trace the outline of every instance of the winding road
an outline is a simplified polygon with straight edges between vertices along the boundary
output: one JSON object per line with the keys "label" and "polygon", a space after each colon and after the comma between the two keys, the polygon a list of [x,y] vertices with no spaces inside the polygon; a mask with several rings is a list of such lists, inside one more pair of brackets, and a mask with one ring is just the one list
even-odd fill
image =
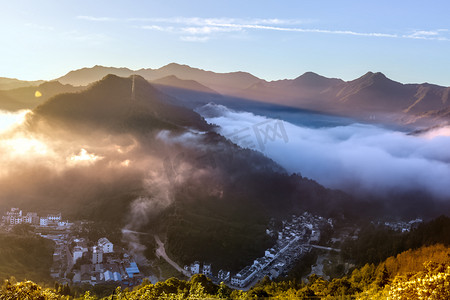
{"label": "winding road", "polygon": [[157,235],[154,235],[155,240],[158,246],[156,250],[156,254],[158,257],[162,257],[165,260],[178,271],[189,278],[191,277],[191,276],[190,272],[187,271],[182,268],[175,262],[168,257],[165,250],[164,244]]}

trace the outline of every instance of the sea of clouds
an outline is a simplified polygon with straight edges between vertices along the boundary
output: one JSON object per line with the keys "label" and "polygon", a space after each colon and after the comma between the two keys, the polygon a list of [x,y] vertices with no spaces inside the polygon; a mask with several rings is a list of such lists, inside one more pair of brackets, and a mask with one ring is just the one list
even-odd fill
{"label": "sea of clouds", "polygon": [[281,165],[289,172],[298,173],[315,180],[326,187],[339,189],[356,194],[386,195],[392,192],[403,193],[419,191],[428,193],[439,199],[450,199],[450,128],[441,128],[418,135],[410,135],[404,132],[396,131],[374,125],[357,123],[332,127],[314,128],[304,127],[280,120],[276,120],[246,112],[232,110],[220,105],[208,104],[198,110],[208,122],[218,126],[218,132],[242,147],[251,148],[261,152]]}

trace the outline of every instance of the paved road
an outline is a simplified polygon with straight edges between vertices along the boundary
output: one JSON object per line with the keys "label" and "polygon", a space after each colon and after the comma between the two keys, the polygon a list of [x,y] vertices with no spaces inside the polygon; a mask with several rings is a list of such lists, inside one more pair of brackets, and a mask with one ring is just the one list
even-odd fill
{"label": "paved road", "polygon": [[191,275],[191,274],[182,268],[176,263],[167,256],[165,249],[164,244],[156,234],[154,237],[158,247],[156,250],[156,254],[158,257],[162,257],[165,260],[178,271],[180,272],[189,278]]}
{"label": "paved road", "polygon": [[316,245],[308,245],[314,248],[325,250],[332,251],[340,252],[342,250],[338,249],[329,247],[327,247]]}

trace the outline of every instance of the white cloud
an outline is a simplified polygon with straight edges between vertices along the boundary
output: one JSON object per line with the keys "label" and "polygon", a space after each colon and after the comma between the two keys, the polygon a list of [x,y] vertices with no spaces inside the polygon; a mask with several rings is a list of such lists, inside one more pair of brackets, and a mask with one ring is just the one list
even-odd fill
{"label": "white cloud", "polygon": [[419,30],[421,31],[417,31],[412,34],[414,36],[434,36],[439,35],[439,32],[435,31],[429,31]]}
{"label": "white cloud", "polygon": [[[269,132],[272,136],[264,140],[264,148],[260,147],[260,141],[256,135],[255,125],[264,130],[268,120],[274,129],[276,122],[267,118],[246,112],[236,112],[218,106],[214,114],[203,114],[207,121],[220,126],[220,133],[241,146],[254,149],[262,152],[291,172],[298,172],[307,177],[311,178],[328,187],[341,189],[350,192],[360,192],[374,194],[382,194],[394,191],[402,192],[425,191],[439,198],[450,199],[448,184],[450,177],[450,154],[446,149],[450,148],[449,128],[443,129],[424,136],[412,136],[371,125],[354,124],[323,128],[311,128],[304,126],[297,126],[287,122],[282,122],[286,137],[281,134],[275,135],[273,130]],[[241,135],[237,139],[236,134]]]}
{"label": "white cloud", "polygon": [[229,27],[243,29],[255,29],[264,30],[279,31],[292,32],[315,33],[322,33],[331,34],[348,35],[363,36],[384,37],[395,38],[399,36],[395,34],[379,33],[368,33],[351,31],[339,30],[312,29],[303,28],[270,26],[255,24],[245,24],[223,23],[211,23],[211,25],[222,27]]}
{"label": "white cloud", "polygon": [[[250,18],[246,19],[238,18],[210,18],[188,17],[152,18],[130,18],[118,19],[105,17],[79,16],[76,18],[92,21],[115,21],[152,23],[149,25],[144,25],[139,28],[168,32],[179,35],[181,40],[186,41],[206,41],[218,35],[237,31],[242,32],[252,30],[261,30],[287,32],[328,34],[354,36],[366,37],[416,39],[449,41],[450,39],[440,34],[449,30],[448,29],[426,30],[415,30],[414,32],[401,34],[397,33],[379,32],[362,32],[351,30],[341,30],[314,28],[299,27],[295,25],[316,23],[316,20],[308,19],[290,19],[268,18]],[[196,38],[186,36],[186,34],[195,35],[203,35],[206,37]],[[171,26],[166,25],[171,24]]]}
{"label": "white cloud", "polygon": [[240,28],[229,28],[218,26],[203,26],[199,27],[185,27],[181,28],[182,31],[189,34],[198,35],[206,35],[221,32],[226,32],[239,31],[242,29]]}
{"label": "white cloud", "polygon": [[25,120],[26,115],[31,112],[28,110],[24,110],[16,112],[12,113],[14,112],[2,111],[0,109],[0,135],[3,131],[4,132],[22,124]]}
{"label": "white cloud", "polygon": [[174,32],[174,28],[172,27],[168,27],[156,25],[145,25],[140,27],[143,29],[150,30],[152,30],[166,32]]}
{"label": "white cloud", "polygon": [[119,19],[107,17],[102,17],[86,16],[80,15],[82,16],[77,16],[77,19],[92,21],[99,22],[112,21],[116,21]]}
{"label": "white cloud", "polygon": [[445,29],[438,29],[436,30],[416,30],[410,34],[406,34],[402,36],[403,38],[416,39],[429,40],[450,41],[450,37],[449,39],[448,37],[441,35],[449,30]]}
{"label": "white cloud", "polygon": [[83,148],[82,148],[78,154],[73,154],[70,158],[66,158],[69,165],[83,164],[87,164],[88,165],[93,163],[98,160],[101,160],[105,157],[99,156],[93,153],[89,153],[88,151]]}

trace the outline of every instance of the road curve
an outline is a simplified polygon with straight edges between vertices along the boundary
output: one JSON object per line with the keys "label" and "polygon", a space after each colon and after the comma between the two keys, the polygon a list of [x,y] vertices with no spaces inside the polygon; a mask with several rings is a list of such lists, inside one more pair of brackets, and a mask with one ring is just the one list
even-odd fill
{"label": "road curve", "polygon": [[158,246],[156,250],[156,254],[158,257],[162,257],[165,260],[178,271],[189,278],[190,278],[191,274],[187,271],[182,268],[175,262],[168,257],[165,250],[164,244],[157,235],[154,235],[155,240]]}

